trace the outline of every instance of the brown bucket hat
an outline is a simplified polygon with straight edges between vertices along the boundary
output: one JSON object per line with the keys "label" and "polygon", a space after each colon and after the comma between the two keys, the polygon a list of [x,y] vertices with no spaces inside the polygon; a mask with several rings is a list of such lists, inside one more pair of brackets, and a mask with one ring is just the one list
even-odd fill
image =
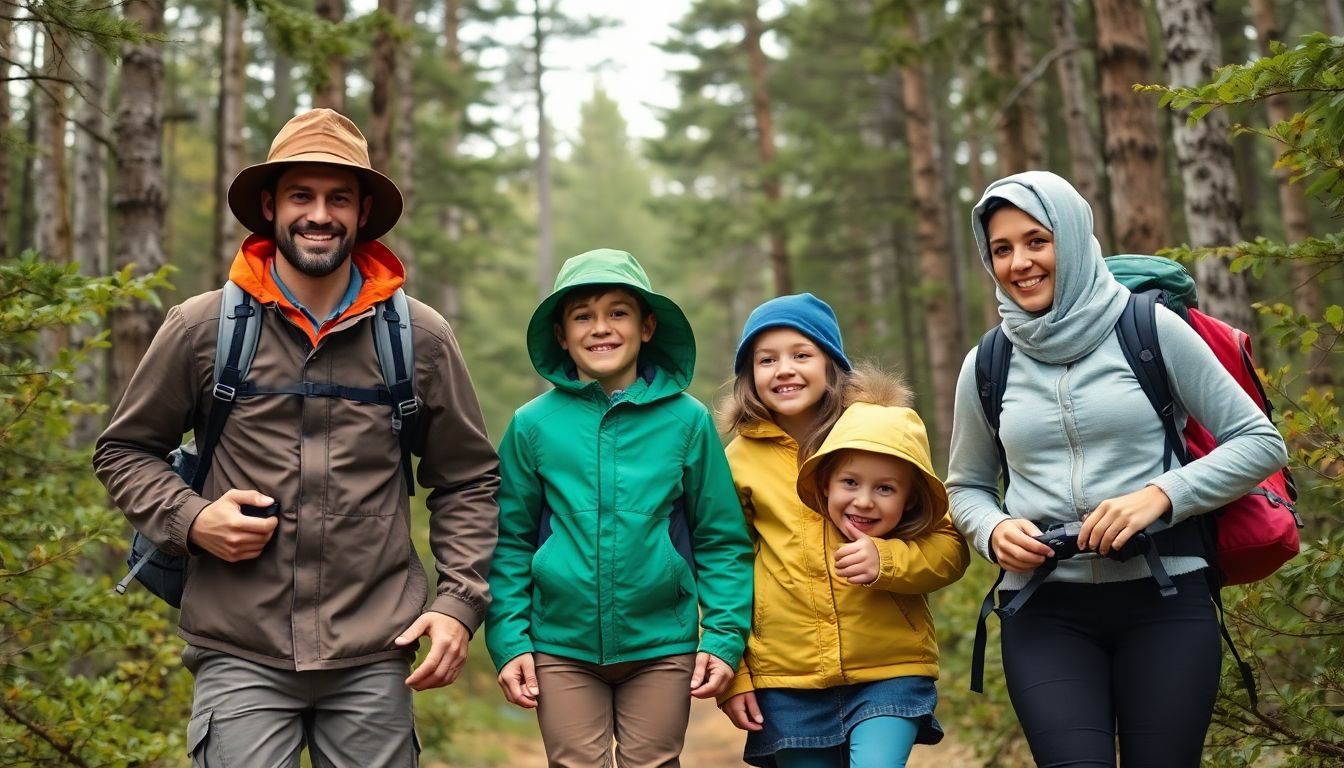
{"label": "brown bucket hat", "polygon": [[266,162],[244,168],[233,180],[228,192],[228,202],[236,218],[252,232],[269,237],[274,235],[274,224],[263,217],[260,193],[267,184],[289,166],[306,163],[321,163],[345,167],[355,172],[360,181],[362,195],[372,195],[373,201],[367,222],[357,231],[357,241],[375,240],[390,230],[398,220],[403,209],[403,198],[397,186],[387,177],[371,168],[366,139],[352,121],[334,110],[319,108],[297,115],[284,125],[273,141]]}

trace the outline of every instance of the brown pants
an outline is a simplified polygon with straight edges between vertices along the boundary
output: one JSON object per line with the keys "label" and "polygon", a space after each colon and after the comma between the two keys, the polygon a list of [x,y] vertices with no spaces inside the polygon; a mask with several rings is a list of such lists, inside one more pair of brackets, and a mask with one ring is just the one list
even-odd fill
{"label": "brown pants", "polygon": [[535,659],[537,678],[541,693],[538,704],[538,720],[550,767],[555,768],[611,768],[612,742],[616,741],[615,758],[618,768],[677,768],[689,719],[691,675],[694,669],[695,653],[604,666],[536,652]]}

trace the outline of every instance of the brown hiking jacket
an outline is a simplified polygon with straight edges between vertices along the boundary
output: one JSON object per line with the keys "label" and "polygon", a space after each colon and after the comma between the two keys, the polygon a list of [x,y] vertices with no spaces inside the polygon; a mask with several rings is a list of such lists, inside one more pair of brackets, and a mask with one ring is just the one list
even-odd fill
{"label": "brown hiking jacket", "polygon": [[[473,386],[448,323],[429,306],[410,298],[419,420],[411,447],[429,513],[429,543],[438,574],[437,594],[427,602],[427,578],[411,539],[411,518],[398,439],[391,428],[391,407],[334,398],[275,395],[238,399],[223,431],[201,497],[177,476],[164,457],[193,429],[203,435],[211,405],[220,291],[192,297],[168,312],[94,453],[94,470],[133,525],[170,555],[187,552],[187,534],[199,511],[230,488],[259,490],[280,502],[279,525],[260,557],[230,564],[192,546],[179,630],[186,641],[272,667],[301,670],[349,667],[406,655],[392,641],[426,609],[453,616],[474,632],[489,606],[488,571],[497,533],[498,461],[487,437]],[[265,390],[305,381],[369,388],[383,384],[372,329],[375,306],[402,285],[403,269],[393,254],[377,242],[359,244],[351,256],[365,280],[360,295],[348,310],[315,333],[269,277],[274,242],[252,235],[242,246],[229,276],[262,304],[259,343],[249,379]]]}

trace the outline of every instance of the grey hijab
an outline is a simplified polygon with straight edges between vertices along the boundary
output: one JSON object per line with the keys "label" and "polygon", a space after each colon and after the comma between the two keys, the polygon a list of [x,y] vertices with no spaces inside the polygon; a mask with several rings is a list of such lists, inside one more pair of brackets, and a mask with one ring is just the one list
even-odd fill
{"label": "grey hijab", "polygon": [[1031,216],[1053,233],[1056,257],[1053,304],[1044,313],[1034,314],[1022,310],[995,281],[1002,326],[1010,341],[1025,354],[1047,364],[1067,364],[1088,354],[1110,336],[1130,294],[1107,270],[1099,243],[1093,234],[1093,216],[1089,205],[1066,180],[1050,172],[1030,171],[1010,176],[990,184],[972,212],[973,230],[982,261],[993,279],[994,271],[982,214],[989,200],[999,197]]}

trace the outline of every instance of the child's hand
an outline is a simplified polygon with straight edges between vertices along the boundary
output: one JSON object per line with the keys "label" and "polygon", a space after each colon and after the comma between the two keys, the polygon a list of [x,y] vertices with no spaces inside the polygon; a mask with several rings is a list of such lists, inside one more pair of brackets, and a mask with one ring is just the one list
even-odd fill
{"label": "child's hand", "polygon": [[721,705],[721,709],[734,725],[741,730],[750,731],[759,731],[763,729],[763,719],[753,690],[732,697]]}
{"label": "child's hand", "polygon": [[498,682],[507,700],[520,707],[529,709],[537,707],[537,699],[540,693],[539,686],[536,678],[533,654],[523,653],[507,662],[499,673]]}
{"label": "child's hand", "polygon": [[880,556],[876,546],[872,539],[855,528],[848,520],[843,520],[843,531],[852,541],[836,549],[835,556],[836,574],[847,579],[849,583],[857,585],[870,585],[877,580],[880,570]]}
{"label": "child's hand", "polygon": [[734,676],[733,670],[726,662],[711,654],[704,652],[697,653],[695,668],[691,678],[691,695],[697,698],[711,698],[725,691],[730,684]]}

